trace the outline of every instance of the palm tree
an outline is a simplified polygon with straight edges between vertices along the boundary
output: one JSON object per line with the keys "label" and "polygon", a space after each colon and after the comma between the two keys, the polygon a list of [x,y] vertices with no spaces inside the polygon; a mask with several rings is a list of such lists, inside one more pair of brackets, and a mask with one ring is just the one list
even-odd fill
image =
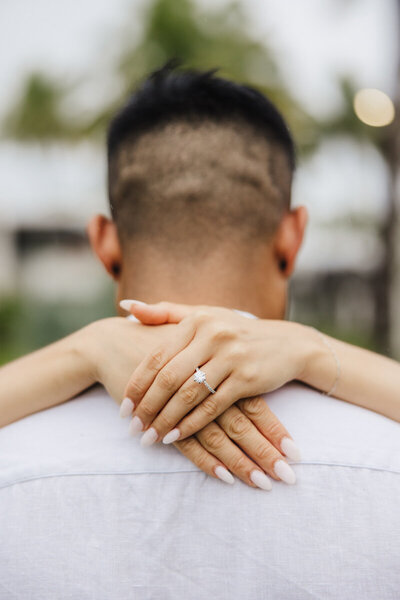
{"label": "palm tree", "polygon": [[10,111],[5,120],[4,133],[9,136],[21,141],[47,141],[53,139],[69,139],[73,132],[69,124],[61,115],[60,105],[66,90],[44,75],[39,73],[32,73],[25,83],[20,99]]}

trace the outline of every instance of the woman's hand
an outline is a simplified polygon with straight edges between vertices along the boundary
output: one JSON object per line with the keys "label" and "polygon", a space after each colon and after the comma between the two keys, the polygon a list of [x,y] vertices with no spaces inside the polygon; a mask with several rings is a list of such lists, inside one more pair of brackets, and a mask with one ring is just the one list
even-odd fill
{"label": "woman's hand", "polygon": [[[265,401],[262,397],[241,400],[228,409],[213,422],[207,425],[195,435],[173,444],[195,464],[209,475],[218,477],[229,484],[235,481],[227,469],[247,484],[267,490],[273,489],[270,481],[265,472],[275,479],[279,479],[289,484],[294,484],[296,480],[295,474],[277,448],[282,448],[286,455],[294,460],[300,460],[300,453],[284,427],[268,407]],[[127,410],[123,412],[124,416],[128,416]]]}
{"label": "woman's hand", "polygon": [[[231,407],[218,419],[218,423],[211,423],[193,436],[174,444],[180,451],[203,471],[228,483],[233,483],[234,479],[228,469],[235,475],[249,485],[267,490],[271,489],[272,485],[265,472],[288,483],[294,483],[295,479],[294,473],[284,461],[282,456],[268,440],[275,440],[275,446],[280,434],[285,434],[284,428],[278,429],[279,423],[268,408],[264,400],[260,399],[243,400],[238,407]],[[80,335],[79,354],[91,363],[92,379],[101,383],[117,401],[121,400],[126,382],[131,374],[132,369],[155,344],[163,340],[166,344],[173,334],[175,326],[147,327],[122,318],[110,318],[90,324]],[[122,406],[121,414],[126,416],[131,412],[132,403],[127,411],[126,404]],[[292,442],[286,431],[288,448]]]}
{"label": "woman's hand", "polygon": [[[257,395],[278,388],[288,381],[295,379],[304,367],[301,348],[305,344],[296,344],[292,333],[297,324],[275,321],[265,321],[249,319],[230,309],[203,307],[189,307],[164,303],[151,306],[133,303],[131,312],[144,322],[157,324],[181,320],[174,333],[173,340],[166,344],[161,344],[146,357],[135,371],[127,387],[125,401],[136,408],[131,425],[131,432],[147,429],[141,443],[148,445],[161,438],[167,443],[188,437],[215,419],[240,398]],[[207,383],[218,390],[212,395],[205,385],[200,385],[192,378],[197,365],[207,374]],[[273,442],[278,449],[286,453],[291,451],[281,447],[282,440],[289,435],[277,420],[278,433]],[[295,449],[292,453],[299,457]],[[190,411],[190,415],[181,420]]]}
{"label": "woman's hand", "polygon": [[[241,400],[237,404],[229,408],[215,421],[207,425],[195,435],[174,443],[176,447],[201,469],[211,475],[216,475],[228,483],[234,483],[233,478],[225,466],[234,474],[248,485],[256,486],[265,490],[272,490],[271,480],[266,476],[265,472],[275,479],[280,479],[286,483],[295,484],[296,477],[294,472],[277,449],[282,433],[282,426],[261,397],[251,399]],[[295,445],[286,432],[284,446],[294,451]]]}

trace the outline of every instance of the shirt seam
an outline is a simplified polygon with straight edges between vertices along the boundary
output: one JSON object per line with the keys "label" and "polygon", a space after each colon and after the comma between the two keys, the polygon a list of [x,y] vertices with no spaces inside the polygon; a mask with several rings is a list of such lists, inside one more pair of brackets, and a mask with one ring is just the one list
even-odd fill
{"label": "shirt seam", "polygon": [[[172,475],[183,473],[201,473],[205,475],[202,471],[196,470],[189,470],[169,471],[127,471],[115,472],[111,471],[97,472],[82,472],[60,473],[55,473],[24,478],[9,482],[0,486],[0,490],[5,489],[14,485],[24,483],[28,483],[36,480],[45,479],[67,477],[109,476],[151,475],[155,474]],[[305,461],[300,463],[294,463],[296,467],[309,466],[325,466],[355,469],[364,469],[376,472],[385,472],[397,475],[400,475],[400,471],[392,469],[369,466],[353,464],[353,465],[330,462]]]}

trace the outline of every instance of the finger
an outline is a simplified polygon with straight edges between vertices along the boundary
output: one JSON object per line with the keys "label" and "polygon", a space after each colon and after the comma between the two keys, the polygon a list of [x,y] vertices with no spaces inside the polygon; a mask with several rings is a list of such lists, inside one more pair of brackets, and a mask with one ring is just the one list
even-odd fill
{"label": "finger", "polygon": [[215,394],[208,394],[204,400],[185,417],[177,423],[175,428],[164,437],[163,442],[168,443],[175,439],[183,439],[197,432],[214,420],[239,399],[234,385],[232,382],[232,378],[228,376],[218,387]]}
{"label": "finger", "polygon": [[280,479],[288,484],[294,484],[296,481],[295,473],[283,458],[282,454],[266,439],[254,425],[241,411],[237,406],[233,406],[228,409],[217,419],[217,423],[222,427],[231,440],[232,440],[244,450],[249,457],[250,457],[272,477],[276,479]]}
{"label": "finger", "polygon": [[140,301],[132,300],[122,300],[120,303],[121,308],[131,313],[144,324],[153,325],[172,323],[178,323],[184,318],[199,308],[196,306],[186,305],[167,302],[161,302],[153,304],[147,304]]}
{"label": "finger", "polygon": [[[140,431],[151,426],[158,414],[173,397],[175,394],[188,379],[193,376],[194,372],[193,361],[198,360],[203,361],[207,359],[207,355],[210,351],[204,342],[198,342],[194,342],[168,362],[159,372],[137,407],[134,414],[134,423],[138,424],[134,429]],[[156,440],[159,436],[155,436],[153,427],[152,430],[143,440],[143,445],[148,445]],[[184,405],[183,416],[190,409],[186,406],[186,410]],[[174,420],[172,424],[167,431],[177,423]]]}
{"label": "finger", "polygon": [[194,323],[186,322],[182,322],[177,327],[173,339],[154,348],[142,361],[137,367],[133,373],[126,387],[124,396],[130,398],[135,407],[136,407],[147,391],[152,384],[160,370],[177,354],[185,348],[192,341],[195,331]]}
{"label": "finger", "polygon": [[226,468],[224,464],[220,462],[217,458],[207,451],[195,437],[191,437],[174,444],[179,450],[183,454],[199,468],[207,474],[219,479],[227,483],[232,484],[234,483],[234,479],[231,473]]}
{"label": "finger", "polygon": [[220,426],[216,423],[212,422],[196,434],[196,436],[206,450],[214,456],[222,461],[223,464],[227,466],[230,471],[247,484],[253,487],[257,486],[268,491],[272,489],[272,484],[270,480],[248,456],[237,446],[232,442]]}
{"label": "finger", "polygon": [[[193,368],[194,360],[200,355],[193,342],[188,349],[176,358],[174,372],[179,373],[186,370],[190,375],[173,396],[165,403],[162,409],[152,422],[142,439],[142,445],[148,445],[158,439],[163,439],[166,443],[170,443],[180,438],[180,432],[174,429],[178,422],[195,407],[210,396],[210,391],[204,384],[200,384],[194,380],[194,372]],[[213,389],[219,386],[231,372],[231,367],[226,363],[221,367],[220,361],[212,360],[201,366],[201,371],[206,374],[206,380]],[[148,393],[137,408],[137,415],[145,406]],[[213,396],[218,404],[219,395],[218,391]],[[155,401],[161,401],[158,393]],[[212,416],[204,425],[213,420]],[[192,432],[198,431],[202,427],[199,427]],[[170,436],[165,441],[166,433]]]}
{"label": "finger", "polygon": [[279,450],[289,459],[296,462],[301,460],[301,456],[300,451],[285,428],[273,412],[271,411],[263,397],[253,397],[255,398],[241,399],[236,404],[240,409],[255,425],[260,432]]}

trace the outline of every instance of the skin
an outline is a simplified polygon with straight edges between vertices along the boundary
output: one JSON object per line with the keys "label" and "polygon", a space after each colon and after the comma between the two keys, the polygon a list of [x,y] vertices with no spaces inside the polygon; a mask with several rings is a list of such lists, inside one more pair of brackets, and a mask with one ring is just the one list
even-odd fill
{"label": "skin", "polygon": [[[301,245],[307,221],[307,212],[303,206],[285,213],[274,236],[246,249],[238,247],[235,257],[233,248],[227,244],[195,266],[196,278],[188,269],[188,262],[182,257],[182,264],[177,265],[176,261],[165,264],[165,256],[152,253],[150,246],[131,241],[128,246],[122,247],[115,223],[101,215],[95,216],[88,225],[88,233],[93,250],[116,283],[117,300],[134,295],[148,301],[152,301],[167,297],[182,302],[192,303],[195,299],[220,306],[233,307],[271,318],[283,318],[286,309],[288,280],[293,271],[297,254]],[[275,434],[279,422],[261,399],[252,402],[246,415],[246,403],[234,408],[229,407],[229,412],[219,423],[209,424],[209,429],[190,439],[176,444],[179,449],[209,473],[214,474],[217,465],[211,457],[223,457],[225,465],[245,482],[253,486],[252,475],[257,464],[273,478],[279,479],[274,469],[274,463],[278,460],[284,460],[280,443],[284,437],[291,437],[280,423],[279,436]],[[239,417],[245,420],[248,431],[242,444],[228,427],[226,416],[231,421]],[[217,449],[206,442],[208,437],[216,437],[216,433],[220,438]],[[239,445],[255,460],[251,460],[242,452],[238,452]],[[199,441],[208,452],[207,456],[198,443]],[[219,284],[217,288],[213,283],[217,277]],[[255,291],[250,296],[247,292],[248,288]],[[260,440],[260,429],[266,439]],[[242,415],[237,414],[238,409],[242,411]],[[269,487],[265,479],[264,486]],[[258,401],[258,408],[253,406]]]}
{"label": "skin", "polygon": [[[400,403],[398,392],[400,381],[400,366],[398,362],[325,336],[313,328],[285,321],[248,319],[230,310],[212,307],[197,307],[164,302],[154,305],[145,305],[131,300],[130,312],[144,323],[180,323],[180,329],[176,331],[173,339],[154,348],[136,369],[127,385],[126,394],[136,408],[133,414],[142,420],[147,431],[153,428],[157,434],[153,441],[164,437],[174,427],[175,439],[183,439],[206,425],[211,419],[215,419],[238,398],[246,394],[252,396],[277,389],[289,381],[297,380],[349,402],[374,410],[392,419],[400,421]],[[207,373],[207,379],[217,391],[211,395],[206,388],[193,381],[193,364],[199,364]],[[159,357],[157,367],[153,366],[155,356]]]}
{"label": "skin", "polygon": [[[211,422],[219,424],[233,441],[237,442],[237,436],[221,417],[240,397],[253,396],[275,389],[294,378],[327,393],[334,388],[338,398],[378,412],[393,419],[400,420],[400,403],[397,391],[400,384],[400,368],[397,362],[322,335],[311,328],[283,321],[286,307],[288,283],[305,231],[307,216],[304,206],[285,213],[274,236],[250,250],[251,259],[245,260],[231,255],[227,261],[227,250],[222,248],[221,255],[214,254],[206,264],[196,265],[196,285],[192,285],[194,276],[182,265],[173,264],[169,269],[165,258],[145,253],[151,259],[141,260],[140,247],[121,250],[115,225],[103,217],[95,217],[89,229],[93,247],[107,270],[116,261],[122,270],[117,280],[117,299],[137,297],[151,306],[135,305],[131,312],[145,323],[181,323],[173,338],[153,349],[135,371],[124,394],[133,402],[136,431],[147,431],[141,440],[146,444],[162,439],[172,430],[179,434],[179,440],[184,440]],[[282,426],[275,426],[272,422],[266,436],[272,444],[268,447],[264,444],[262,452],[255,436],[251,450],[245,449],[271,477],[276,477],[275,466],[282,448],[282,441],[287,435]],[[193,366],[205,365],[209,382],[219,391],[210,397],[205,387],[193,381]],[[257,315],[262,321],[249,320],[229,311],[204,307],[211,304],[241,309]],[[182,300],[190,306],[166,304],[156,307],[151,303],[165,297]],[[239,437],[245,437],[251,428],[242,422]],[[249,480],[249,471],[242,473],[240,478]],[[121,257],[132,256],[125,266]],[[204,304],[202,310],[197,311],[199,301]],[[156,277],[149,279],[148,273],[156,273]],[[182,419],[191,410],[190,416]]]}
{"label": "skin", "polygon": [[[285,311],[287,283],[294,266],[295,258],[301,243],[307,218],[305,208],[298,208],[285,214],[275,236],[247,249],[239,248],[234,252],[230,246],[222,246],[200,265],[196,265],[195,282],[184,262],[180,265],[165,263],[165,255],[159,256],[153,254],[150,247],[145,248],[133,241],[129,247],[122,248],[115,223],[101,215],[94,216],[88,225],[88,234],[94,251],[116,284],[117,307],[120,299],[128,295],[138,295],[152,302],[164,297],[187,302],[197,300],[250,311],[275,318],[282,317]],[[65,401],[97,382],[101,382],[117,401],[121,402],[125,385],[135,367],[163,337],[172,335],[168,329],[176,326],[145,327],[120,318],[98,321],[62,340],[27,357],[22,358],[0,369],[0,423],[4,425],[24,416]],[[231,406],[220,423],[210,423],[195,435],[175,443],[176,447],[204,471],[215,477],[217,467],[228,468],[249,485],[270,489],[270,483],[265,474],[265,453],[284,459],[280,446],[281,438],[290,436],[261,399],[253,398]],[[238,421],[246,426],[248,434],[239,437],[231,425]],[[258,473],[257,483],[253,483],[254,472]],[[271,477],[279,479],[270,467]],[[251,296],[243,290],[253,289]],[[283,260],[286,265],[284,271],[280,266]],[[213,282],[216,278],[220,284],[216,287]],[[255,458],[250,459],[242,450]]]}
{"label": "skin", "polygon": [[[100,215],[93,218],[88,229],[94,250],[116,283],[117,299],[135,296],[152,303],[166,297],[186,302],[189,306],[164,303],[132,306],[132,311],[145,325],[130,322],[123,318],[106,319],[92,324],[69,337],[0,369],[0,425],[67,400],[99,381],[119,403],[123,399],[125,383],[138,365],[126,392],[133,396],[138,389],[137,373],[145,376],[153,360],[152,376],[146,386],[139,382],[141,393],[135,400],[136,410],[141,412],[147,432],[160,419],[165,418],[164,410],[181,410],[180,404],[169,402],[185,383],[178,380],[157,399],[158,407],[147,406],[146,394],[172,360],[180,361],[188,347],[188,331],[191,345],[190,368],[193,376],[193,364],[202,365],[201,352],[215,361],[217,380],[228,361],[233,385],[231,397],[225,396],[225,406],[217,404],[217,409],[200,430],[183,429],[182,414],[169,415],[157,437],[179,422],[180,439],[173,444],[205,472],[231,483],[226,467],[249,485],[270,489],[271,485],[265,474],[294,483],[293,472],[276,474],[276,466],[283,463],[283,439],[290,440],[289,435],[261,398],[237,399],[237,389],[244,397],[266,392],[292,379],[298,379],[322,391],[330,390],[333,383],[337,383],[335,394],[340,398],[400,420],[399,400],[400,368],[396,362],[329,338],[324,339],[316,331],[298,324],[282,321],[285,312],[288,278],[292,272],[306,223],[306,211],[301,207],[285,214],[273,238],[233,252],[231,247],[222,247],[196,267],[195,278],[186,263],[169,265],[166,254],[159,256],[137,243],[121,248],[115,224]],[[232,312],[231,307],[249,311],[262,318],[256,322]],[[194,384],[200,410],[205,387]],[[188,367],[178,362],[172,373],[183,375]],[[338,382],[335,355],[339,359],[341,370]],[[273,370],[265,368],[280,356]],[[213,303],[230,309],[210,308]],[[194,303],[205,303],[200,310]]]}
{"label": "skin", "polygon": [[168,259],[167,249],[159,253],[152,249],[151,241],[133,240],[122,248],[115,223],[100,214],[93,217],[88,226],[88,234],[93,250],[116,285],[116,298],[117,310],[122,317],[126,314],[119,306],[119,301],[125,298],[137,298],[148,303],[152,303],[167,299],[171,302],[177,302],[192,305],[207,305],[234,308],[250,312],[261,318],[283,319],[285,315],[289,279],[294,270],[297,254],[301,246],[307,222],[307,212],[304,206],[285,212],[273,237],[253,243],[247,247],[235,247],[229,244],[222,245],[198,264],[195,257],[183,255],[180,262]]}

